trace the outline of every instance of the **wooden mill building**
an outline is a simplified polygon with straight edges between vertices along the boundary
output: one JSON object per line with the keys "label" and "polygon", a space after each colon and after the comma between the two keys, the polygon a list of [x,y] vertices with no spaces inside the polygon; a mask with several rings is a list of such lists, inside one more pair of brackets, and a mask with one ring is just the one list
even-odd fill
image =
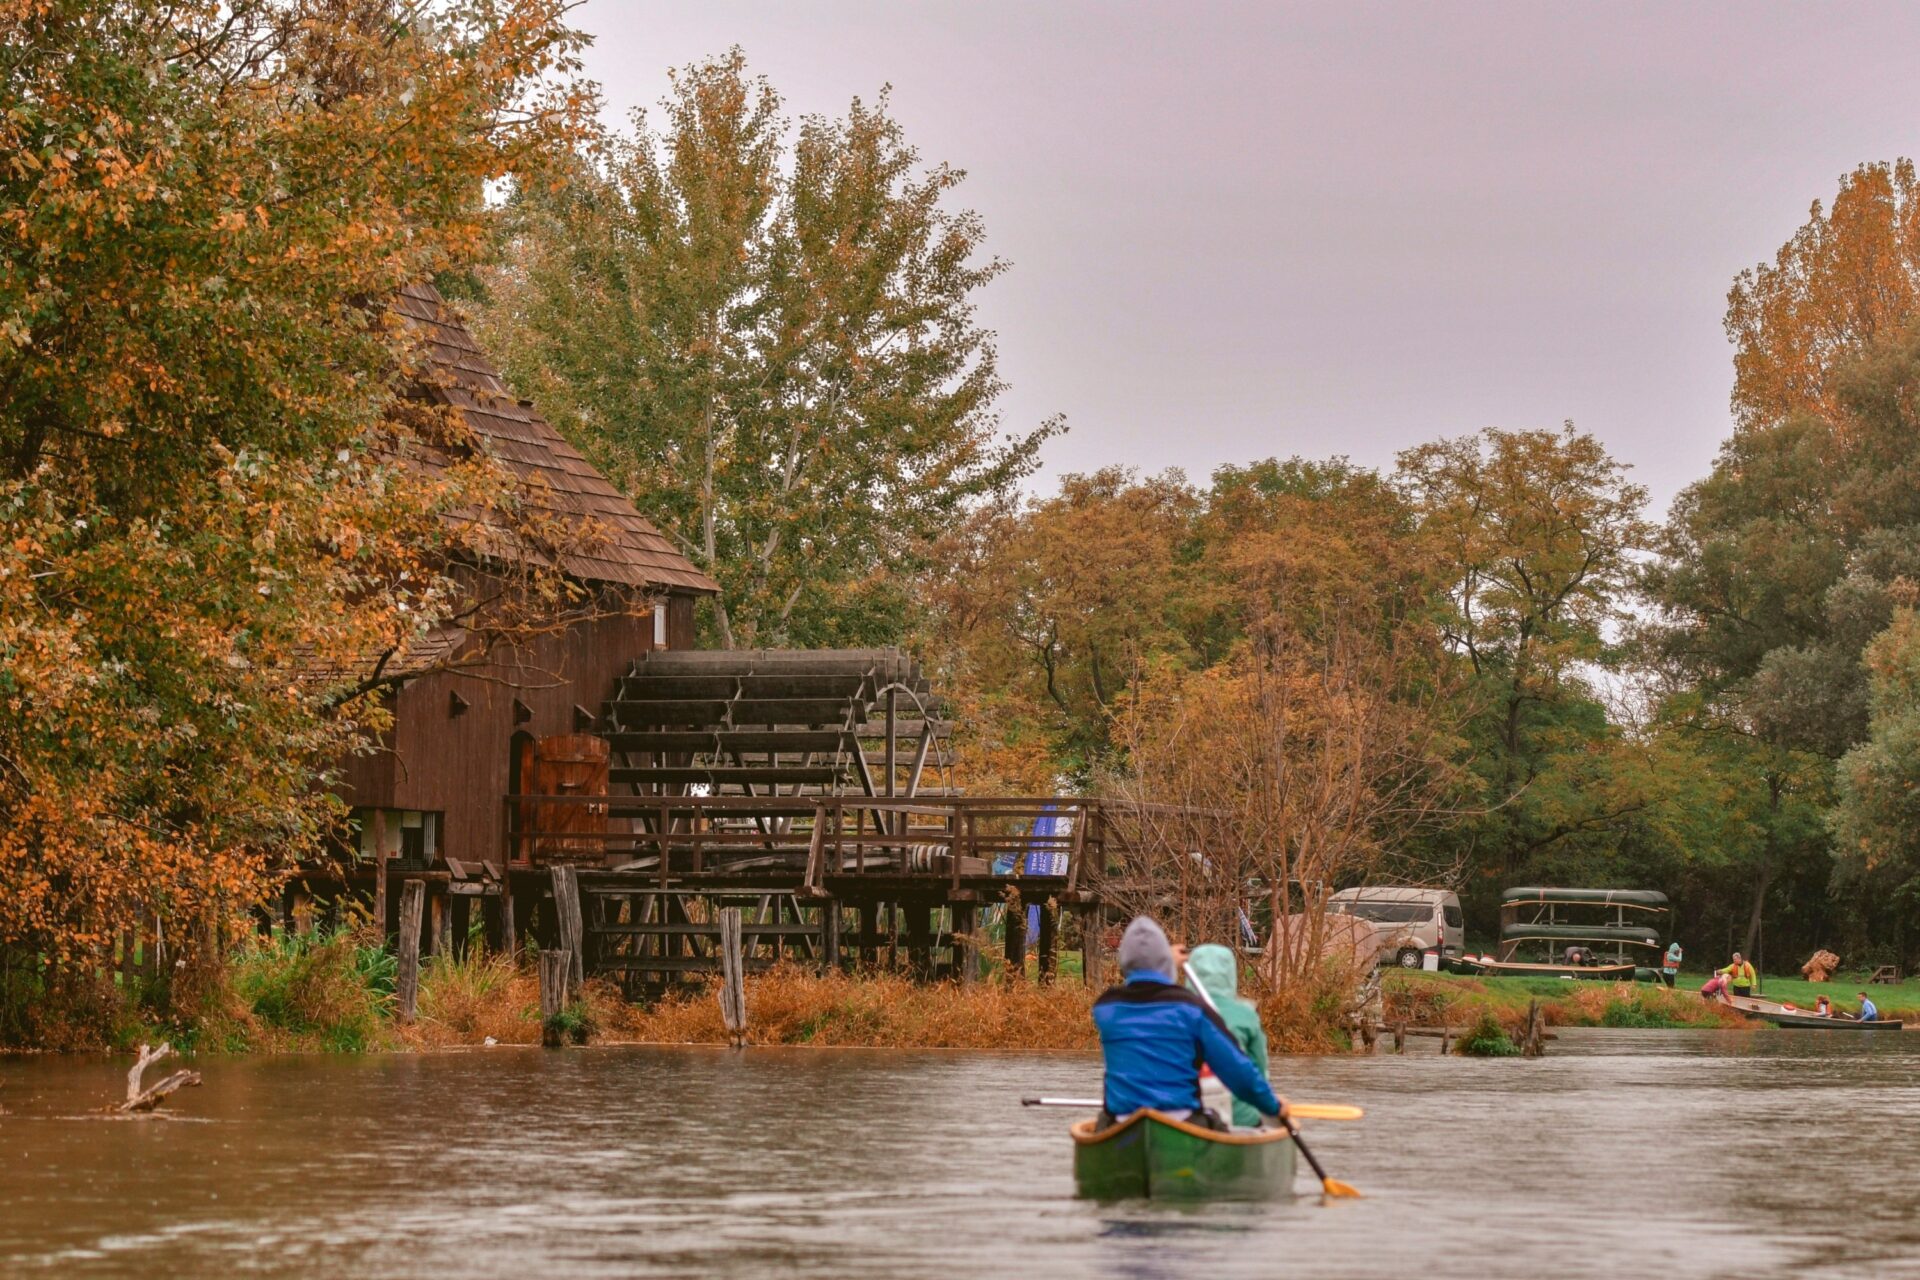
{"label": "wooden mill building", "polygon": [[[714,966],[717,907],[741,906],[749,967],[789,959],[818,965],[889,964],[970,978],[984,911],[1002,916],[1007,957],[1025,966],[1027,904],[1036,904],[1041,972],[1050,973],[1063,910],[1079,914],[1083,933],[1096,937],[1107,828],[1098,807],[1078,799],[972,799],[954,793],[947,761],[951,725],[918,666],[899,650],[698,651],[694,607],[717,588],[526,402],[515,399],[462,323],[430,286],[407,289],[394,308],[424,341],[417,395],[460,415],[473,437],[521,481],[523,501],[579,535],[548,553],[578,598],[508,644],[446,626],[393,658],[392,730],[377,752],[347,762],[339,786],[354,815],[348,876],[370,892],[391,930],[397,927],[398,887],[412,879],[426,883],[428,949],[457,946],[478,912],[495,946],[567,944],[582,971],[617,977],[635,993]],[[459,568],[483,591],[493,582],[483,555]],[[1097,947],[1089,948],[1089,979],[1098,978]]]}

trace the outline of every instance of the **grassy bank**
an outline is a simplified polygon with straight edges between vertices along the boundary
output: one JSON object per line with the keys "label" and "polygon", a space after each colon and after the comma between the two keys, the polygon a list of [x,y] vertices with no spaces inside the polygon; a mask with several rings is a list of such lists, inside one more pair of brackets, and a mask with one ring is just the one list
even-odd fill
{"label": "grassy bank", "polygon": [[1673,990],[1650,984],[1511,977],[1487,978],[1395,971],[1382,976],[1384,1014],[1388,1022],[1403,1020],[1413,1024],[1463,1027],[1479,1023],[1485,1014],[1510,1033],[1521,1029],[1530,1003],[1539,1000],[1549,1025],[1656,1028],[1749,1025],[1725,1007],[1708,1003],[1684,986]]}
{"label": "grassy bank", "polygon": [[[1683,974],[1673,990],[1646,983],[1611,983],[1516,977],[1473,978],[1450,975],[1395,971],[1383,976],[1383,998],[1387,1021],[1404,1019],[1412,1024],[1466,1026],[1487,1011],[1505,1028],[1518,1029],[1530,1001],[1539,999],[1550,1024],[1575,1026],[1674,1027],[1753,1025],[1722,1006],[1701,1000],[1697,993],[1708,974]],[[1763,978],[1760,995],[1811,1011],[1819,994],[1827,994],[1837,1011],[1851,1013],[1859,1007],[1855,992],[1869,989],[1883,1017],[1920,1020],[1920,981],[1866,988],[1863,975],[1841,975],[1831,982],[1816,985],[1799,979]]]}

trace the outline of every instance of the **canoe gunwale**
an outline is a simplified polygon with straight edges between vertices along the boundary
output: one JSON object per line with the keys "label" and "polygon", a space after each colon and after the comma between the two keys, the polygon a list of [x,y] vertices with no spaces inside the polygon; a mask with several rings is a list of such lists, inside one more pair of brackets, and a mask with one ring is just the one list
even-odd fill
{"label": "canoe gunwale", "polygon": [[1656,890],[1584,889],[1562,886],[1523,886],[1504,889],[1501,896],[1501,907],[1524,905],[1606,906],[1662,912],[1671,910],[1671,902],[1666,894]]}
{"label": "canoe gunwale", "polygon": [[1285,1129],[1264,1130],[1256,1132],[1225,1132],[1192,1124],[1150,1108],[1134,1113],[1104,1130],[1095,1130],[1096,1119],[1076,1121],[1069,1129],[1076,1144],[1087,1147],[1104,1143],[1141,1124],[1152,1121],[1191,1136],[1226,1146],[1259,1146],[1291,1141],[1291,1134]]}

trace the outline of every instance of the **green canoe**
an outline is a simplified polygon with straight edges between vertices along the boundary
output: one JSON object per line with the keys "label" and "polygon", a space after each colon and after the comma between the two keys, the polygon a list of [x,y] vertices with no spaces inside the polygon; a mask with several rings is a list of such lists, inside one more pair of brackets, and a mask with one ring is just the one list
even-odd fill
{"label": "green canoe", "polygon": [[1078,1122],[1071,1130],[1075,1146],[1075,1177],[1081,1197],[1102,1200],[1129,1198],[1263,1200],[1292,1194],[1296,1157],[1294,1144],[1285,1130],[1220,1132],[1199,1127],[1149,1109],[1097,1133],[1094,1120]]}

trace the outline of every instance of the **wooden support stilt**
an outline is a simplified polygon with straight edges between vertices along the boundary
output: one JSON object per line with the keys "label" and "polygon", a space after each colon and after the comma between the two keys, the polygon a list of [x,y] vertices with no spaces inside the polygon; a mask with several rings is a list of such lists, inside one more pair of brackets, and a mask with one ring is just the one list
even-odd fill
{"label": "wooden support stilt", "polygon": [[1081,909],[1079,918],[1082,953],[1082,970],[1084,986],[1098,988],[1104,984],[1104,913],[1098,903]]}
{"label": "wooden support stilt", "polygon": [[498,944],[502,953],[511,961],[518,961],[518,940],[516,930],[516,914],[514,890],[511,871],[503,873],[498,903],[499,921]]}
{"label": "wooden support stilt", "polygon": [[872,969],[878,962],[878,916],[879,908],[876,903],[868,902],[859,907],[860,927],[859,966],[864,969]]}
{"label": "wooden support stilt", "polygon": [[410,1024],[416,1016],[420,962],[420,941],[423,905],[426,886],[422,880],[410,879],[404,883],[400,901],[400,927],[398,937],[398,970],[395,989],[398,1021]]}
{"label": "wooden support stilt", "polygon": [[922,981],[931,978],[932,971],[931,907],[924,903],[914,903],[902,907],[907,917],[908,948],[909,964],[914,976]]}
{"label": "wooden support stilt", "polygon": [[959,982],[964,987],[972,987],[978,982],[979,956],[978,942],[975,933],[977,925],[978,909],[974,903],[960,903],[953,906],[953,943],[954,965]]}
{"label": "wooden support stilt", "polygon": [[442,889],[436,889],[428,895],[428,921],[429,954],[440,957],[449,955],[449,913],[450,895]]}
{"label": "wooden support stilt", "polygon": [[1024,979],[1026,956],[1026,910],[1017,893],[1010,895],[1005,910],[1005,925],[1004,950],[1006,965],[1006,978],[1010,981]]}
{"label": "wooden support stilt", "polygon": [[718,914],[722,983],[719,995],[723,1024],[728,1032],[732,1048],[743,1048],[745,1043],[746,1017],[741,913],[739,907],[724,907]]}
{"label": "wooden support stilt", "polygon": [[571,960],[571,984],[576,990],[584,984],[584,933],[576,870],[571,864],[558,864],[551,868],[556,930],[559,949],[569,953]]}
{"label": "wooden support stilt", "polygon": [[464,957],[472,927],[471,913],[475,898],[466,894],[458,895],[449,895],[450,937],[451,948],[449,954],[458,957]]}
{"label": "wooden support stilt", "polygon": [[1058,907],[1050,900],[1041,903],[1039,907],[1038,954],[1038,981],[1043,985],[1050,985],[1054,980],[1057,964]]}
{"label": "wooden support stilt", "polygon": [[371,824],[374,850],[373,865],[375,880],[373,918],[381,932],[381,943],[384,947],[388,928],[388,901],[387,864],[385,848],[386,827],[384,810],[376,809],[372,811]]}
{"label": "wooden support stilt", "polygon": [[841,966],[841,907],[836,899],[826,899],[821,903],[822,921],[822,944],[819,967],[823,973]]}

